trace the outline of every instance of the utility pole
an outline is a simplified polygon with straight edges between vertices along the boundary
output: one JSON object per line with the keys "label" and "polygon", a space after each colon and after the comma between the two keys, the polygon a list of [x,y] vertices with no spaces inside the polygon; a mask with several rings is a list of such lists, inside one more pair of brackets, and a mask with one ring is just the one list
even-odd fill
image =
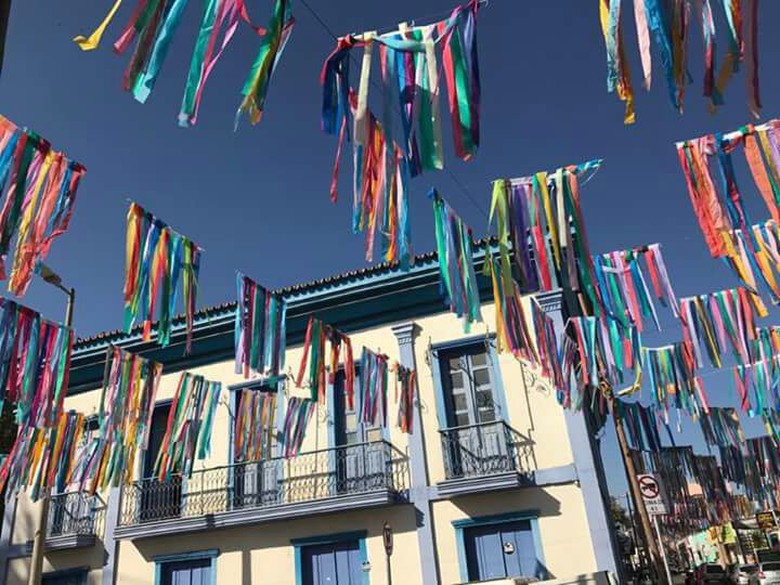
{"label": "utility pole", "polygon": [[[36,530],[34,536],[28,585],[38,585],[42,579],[42,571],[51,495],[51,486],[44,486],[39,508],[39,515]],[[67,301],[64,325],[72,329],[73,313],[75,298],[75,289],[64,286],[60,277],[45,265],[41,264],[39,273],[43,280],[67,294]]]}
{"label": "utility pole", "polygon": [[641,532],[658,582],[663,582],[667,575],[660,554],[658,546],[663,546],[662,543],[656,543],[650,519],[645,506],[639,487],[636,470],[630,454],[622,419],[619,412],[615,407],[615,401],[612,386],[603,379],[598,388],[607,396],[615,425],[618,443],[623,461],[629,486],[635,509],[640,519]]}

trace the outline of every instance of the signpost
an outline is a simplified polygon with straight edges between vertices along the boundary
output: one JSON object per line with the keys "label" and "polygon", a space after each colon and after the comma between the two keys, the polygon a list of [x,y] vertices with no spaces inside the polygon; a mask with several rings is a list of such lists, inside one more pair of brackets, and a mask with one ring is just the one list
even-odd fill
{"label": "signpost", "polygon": [[386,555],[386,561],[387,581],[388,585],[392,585],[391,561],[390,561],[393,550],[393,533],[392,528],[386,520],[383,525],[382,533],[384,546]]}
{"label": "signpost", "polygon": [[655,530],[659,549],[662,559],[668,583],[672,583],[671,574],[662,539],[658,522],[658,516],[667,514],[668,512],[664,499],[662,496],[660,484],[656,475],[652,474],[637,474],[637,480],[644,504],[648,514],[651,516],[653,525]]}

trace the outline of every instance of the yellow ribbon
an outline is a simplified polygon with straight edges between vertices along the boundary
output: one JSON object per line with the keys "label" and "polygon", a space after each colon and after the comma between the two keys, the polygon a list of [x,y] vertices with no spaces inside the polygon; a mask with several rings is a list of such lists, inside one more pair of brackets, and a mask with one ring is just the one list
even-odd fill
{"label": "yellow ribbon", "polygon": [[104,19],[89,37],[85,37],[81,35],[78,35],[72,39],[83,51],[89,51],[97,48],[103,35],[105,30],[112,20],[121,5],[122,0],[115,0],[115,2]]}

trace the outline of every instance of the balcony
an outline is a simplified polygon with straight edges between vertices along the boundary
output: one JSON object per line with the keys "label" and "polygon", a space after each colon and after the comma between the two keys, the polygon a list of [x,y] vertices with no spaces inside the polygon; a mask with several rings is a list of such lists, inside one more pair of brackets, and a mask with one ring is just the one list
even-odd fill
{"label": "balcony", "polygon": [[447,497],[494,490],[508,489],[530,484],[534,467],[532,441],[513,429],[502,420],[467,426],[457,427],[440,430],[446,480],[438,484],[439,495]]}
{"label": "balcony", "polygon": [[274,520],[295,518],[327,513],[388,505],[405,500],[409,482],[407,456],[387,442],[379,441],[304,453],[294,458],[274,458],[264,461],[248,462],[196,471],[189,478],[175,477],[163,482],[153,479],[142,480],[124,487],[117,538],[131,539],[251,524]]}
{"label": "balcony", "polygon": [[75,492],[55,495],[51,496],[49,510],[46,538],[46,550],[60,550],[93,546],[98,535],[102,533],[105,515],[105,505],[99,496],[81,492]]}

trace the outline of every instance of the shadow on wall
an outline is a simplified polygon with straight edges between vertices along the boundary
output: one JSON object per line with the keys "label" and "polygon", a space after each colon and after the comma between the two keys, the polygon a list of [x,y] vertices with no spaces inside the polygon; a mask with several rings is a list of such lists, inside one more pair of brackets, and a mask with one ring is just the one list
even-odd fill
{"label": "shadow on wall", "polygon": [[[466,515],[471,518],[476,518],[520,511],[538,511],[538,518],[561,516],[561,510],[560,501],[552,496],[546,490],[535,488],[520,491],[517,498],[497,498],[484,495],[461,497],[451,501]],[[508,502],[512,507],[507,507]]]}
{"label": "shadow on wall", "polygon": [[147,562],[153,562],[153,558],[160,555],[177,554],[218,548],[221,553],[241,552],[241,584],[248,585],[256,581],[252,574],[252,551],[266,549],[291,547],[291,540],[358,531],[366,531],[368,539],[381,537],[384,521],[391,523],[394,534],[416,533],[415,508],[411,505],[396,505],[385,508],[382,513],[376,509],[290,520],[280,520],[233,528],[218,529],[186,535],[180,535],[135,541],[127,544],[134,546]]}

